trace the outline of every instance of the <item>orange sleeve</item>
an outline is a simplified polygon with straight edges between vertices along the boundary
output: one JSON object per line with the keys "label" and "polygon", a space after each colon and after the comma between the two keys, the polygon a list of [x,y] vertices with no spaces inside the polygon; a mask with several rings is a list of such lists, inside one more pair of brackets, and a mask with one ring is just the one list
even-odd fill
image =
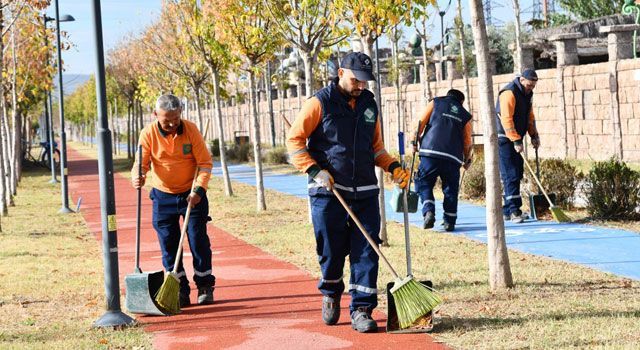
{"label": "orange sleeve", "polygon": [[206,191],[208,188],[208,183],[210,179],[213,165],[212,159],[205,142],[204,138],[197,128],[193,128],[191,137],[192,147],[192,153],[193,153],[198,171],[198,175],[196,181],[196,188],[200,187]]}
{"label": "orange sleeve", "polygon": [[[419,126],[418,135],[422,135],[425,128],[428,123],[429,123],[431,115],[433,112],[434,106],[434,102],[432,99],[420,113],[419,116]],[[418,125],[414,126],[414,130],[418,128]]]}
{"label": "orange sleeve", "polygon": [[502,126],[505,131],[506,136],[513,142],[521,139],[520,135],[516,131],[514,122],[513,118],[515,110],[515,105],[516,103],[515,96],[512,91],[506,90],[499,95],[500,107],[500,119]]}
{"label": "orange sleeve", "polygon": [[380,119],[378,118],[376,121],[375,129],[374,133],[373,146],[375,165],[382,168],[386,171],[389,171],[389,166],[398,160],[389,155],[385,148],[381,129]]}
{"label": "orange sleeve", "polygon": [[[150,138],[148,132],[147,133],[148,127],[147,125],[140,133],[139,142],[142,147],[142,175],[145,175],[150,169],[150,161],[151,163],[150,154]],[[139,176],[138,171],[138,163],[140,160],[138,159],[137,148],[135,149],[136,154],[134,158],[135,160],[133,166],[131,170],[131,177],[134,178]]]}
{"label": "orange sleeve", "polygon": [[463,146],[464,158],[465,160],[469,159],[471,155],[472,141],[472,122],[470,119],[465,126],[465,127],[463,131]]}
{"label": "orange sleeve", "polygon": [[530,115],[529,114],[528,132],[530,136],[530,137],[534,138],[538,137],[538,133],[535,120],[535,116],[533,110],[533,108],[531,108]]}
{"label": "orange sleeve", "polygon": [[322,105],[317,97],[312,97],[306,101],[296,117],[287,134],[286,146],[292,163],[299,171],[306,172],[312,166],[316,164],[315,160],[311,157],[306,146],[307,140],[319,124],[322,117]]}

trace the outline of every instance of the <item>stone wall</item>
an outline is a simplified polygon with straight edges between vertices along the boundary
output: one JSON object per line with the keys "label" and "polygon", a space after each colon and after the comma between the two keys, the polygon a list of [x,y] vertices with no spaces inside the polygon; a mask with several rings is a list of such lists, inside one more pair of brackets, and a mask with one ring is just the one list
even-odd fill
{"label": "stone wall", "polygon": [[[534,110],[542,145],[540,152],[541,157],[561,157],[601,160],[606,159],[616,154],[615,123],[616,119],[613,107],[618,106],[623,160],[636,162],[640,160],[640,59],[628,59],[618,61],[543,70],[538,70],[539,79],[534,96]],[[411,131],[420,110],[426,103],[421,84],[403,85],[399,114],[394,87],[382,88],[382,113],[385,143],[388,150],[397,150],[397,130]],[[293,121],[304,99],[273,100],[276,129],[276,144],[283,144],[287,127],[285,120]],[[247,105],[223,107],[226,140],[233,140],[234,132],[243,131],[249,136],[251,127]],[[477,79],[473,78],[469,80],[471,111],[474,117],[473,124],[474,134],[483,134],[483,124],[478,112]],[[435,95],[444,95],[450,87],[464,91],[463,79],[430,83]],[[261,141],[270,144],[270,127],[266,102],[260,102]],[[513,74],[494,76],[494,93],[496,97],[500,88],[514,78]],[[219,135],[216,124],[212,123],[213,139]],[[478,135],[473,139],[476,144],[483,143],[482,137]],[[210,111],[204,110],[205,116],[211,116]]]}

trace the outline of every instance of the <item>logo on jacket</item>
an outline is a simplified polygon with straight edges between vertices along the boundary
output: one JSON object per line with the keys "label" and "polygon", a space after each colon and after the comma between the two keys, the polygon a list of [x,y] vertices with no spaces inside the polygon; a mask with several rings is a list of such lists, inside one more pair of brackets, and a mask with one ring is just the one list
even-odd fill
{"label": "logo on jacket", "polygon": [[372,108],[367,108],[367,109],[364,113],[365,118],[365,122],[370,123],[375,123],[375,114]]}
{"label": "logo on jacket", "polygon": [[184,155],[189,154],[191,153],[192,149],[192,145],[190,144],[183,144],[183,153]]}
{"label": "logo on jacket", "polygon": [[452,107],[451,105],[451,112],[457,114],[459,112],[459,108],[457,106],[453,105]]}

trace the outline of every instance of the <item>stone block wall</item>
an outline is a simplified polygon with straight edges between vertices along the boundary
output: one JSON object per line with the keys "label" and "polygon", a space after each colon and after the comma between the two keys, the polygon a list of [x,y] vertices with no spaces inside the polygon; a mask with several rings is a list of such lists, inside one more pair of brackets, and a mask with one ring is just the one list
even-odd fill
{"label": "stone block wall", "polygon": [[[640,58],[618,61],[543,70],[538,71],[539,80],[534,95],[534,110],[542,145],[540,152],[541,157],[564,157],[582,159],[603,160],[615,155],[614,124],[611,86],[617,91],[623,159],[640,163]],[[397,138],[398,130],[412,133],[420,111],[426,104],[422,84],[410,84],[402,87],[400,103],[396,102],[396,93],[393,87],[382,88],[381,106],[385,143],[390,151],[397,150]],[[225,138],[233,141],[234,131],[244,131],[249,133],[252,128],[247,105],[223,107]],[[292,122],[299,110],[298,98],[273,101],[276,130],[276,143],[283,145],[287,128],[286,119]],[[483,134],[483,120],[479,114],[478,83],[476,78],[470,78],[469,82],[470,90],[468,101],[471,105],[474,134]],[[431,82],[431,88],[435,96],[445,95],[448,89],[454,88],[465,91],[463,78],[450,81]],[[271,134],[266,102],[261,102],[259,107],[262,143],[269,143]],[[516,77],[512,74],[493,76],[493,89],[496,98],[500,88]],[[611,82],[611,64],[615,64],[617,86]],[[216,124],[212,123],[213,139],[219,134]],[[473,138],[476,144],[484,143],[482,137],[478,136]],[[211,111],[204,109],[205,116],[212,116]],[[559,105],[563,98],[564,106]],[[303,97],[299,103],[305,103]]]}

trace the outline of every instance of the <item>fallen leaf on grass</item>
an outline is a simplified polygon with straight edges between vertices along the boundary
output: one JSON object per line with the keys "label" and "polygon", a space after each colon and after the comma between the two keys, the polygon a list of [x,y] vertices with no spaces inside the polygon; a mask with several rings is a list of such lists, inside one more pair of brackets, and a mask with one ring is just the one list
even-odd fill
{"label": "fallen leaf on grass", "polygon": [[108,340],[104,338],[101,338],[99,341],[99,343],[104,345],[108,344]]}

